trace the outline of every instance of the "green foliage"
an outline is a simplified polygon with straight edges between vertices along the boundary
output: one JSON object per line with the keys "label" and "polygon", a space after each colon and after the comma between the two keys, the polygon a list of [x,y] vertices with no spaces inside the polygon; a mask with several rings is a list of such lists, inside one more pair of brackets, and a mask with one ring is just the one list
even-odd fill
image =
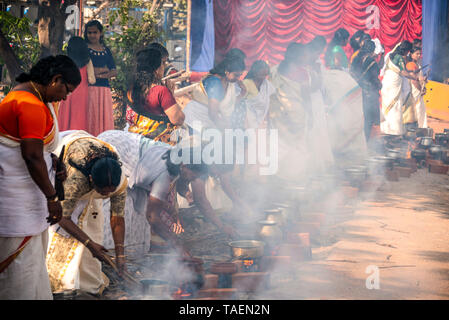
{"label": "green foliage", "polygon": [[105,37],[105,42],[112,52],[116,61],[118,76],[110,82],[114,92],[115,101],[126,104],[126,94],[128,90],[132,75],[134,74],[135,60],[136,53],[147,46],[159,36],[156,26],[156,22],[153,16],[146,11],[143,14],[141,18],[135,16],[135,11],[129,10],[136,8],[145,8],[149,10],[150,6],[142,1],[134,0],[124,0],[117,8],[117,10],[111,11],[109,15],[109,24],[112,26],[118,26],[117,31],[113,31],[110,36]]}
{"label": "green foliage", "polygon": [[[0,27],[3,33],[11,45],[13,50],[21,64],[23,69],[27,71],[38,61],[40,53],[40,45],[37,36],[34,36],[32,32],[32,23],[27,17],[19,18],[12,15],[8,12],[0,12]],[[0,63],[4,63],[0,57]]]}

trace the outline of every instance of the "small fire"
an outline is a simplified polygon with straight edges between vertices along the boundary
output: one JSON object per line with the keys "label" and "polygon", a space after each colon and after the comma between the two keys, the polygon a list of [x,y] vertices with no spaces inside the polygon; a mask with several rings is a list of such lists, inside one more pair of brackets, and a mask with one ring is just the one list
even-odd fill
{"label": "small fire", "polygon": [[254,264],[254,260],[243,260],[243,263],[245,267],[249,267],[253,265]]}
{"label": "small fire", "polygon": [[173,299],[175,299],[179,300],[188,298],[192,296],[192,294],[186,291],[184,291],[180,286],[172,295]]}
{"label": "small fire", "polygon": [[411,158],[411,153],[414,148],[414,144],[412,142],[408,142],[408,148],[406,158],[409,159]]}

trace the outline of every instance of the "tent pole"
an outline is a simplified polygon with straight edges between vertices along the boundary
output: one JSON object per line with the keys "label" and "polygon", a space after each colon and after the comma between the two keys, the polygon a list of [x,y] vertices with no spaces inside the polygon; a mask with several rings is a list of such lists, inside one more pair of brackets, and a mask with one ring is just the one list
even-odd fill
{"label": "tent pole", "polygon": [[186,71],[189,72],[190,72],[190,49],[191,39],[190,41],[191,35],[191,0],[187,0],[187,27],[186,46]]}

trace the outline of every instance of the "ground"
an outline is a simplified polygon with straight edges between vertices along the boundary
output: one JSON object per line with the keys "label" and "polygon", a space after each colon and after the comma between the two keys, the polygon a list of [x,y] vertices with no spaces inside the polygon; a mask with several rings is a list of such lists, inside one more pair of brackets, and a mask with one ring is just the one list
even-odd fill
{"label": "ground", "polygon": [[[427,169],[419,169],[409,178],[401,178],[396,182],[384,181],[378,190],[372,193],[361,192],[358,197],[337,210],[325,211],[325,220],[320,229],[320,236],[312,241],[312,260],[292,263],[288,272],[272,271],[270,288],[264,288],[249,296],[240,294],[239,299],[274,299],[291,300],[314,299],[393,299],[449,299],[449,175],[429,173]],[[212,261],[225,261],[230,258],[230,252],[227,246],[228,238],[191,209],[184,212],[186,223],[184,239],[194,255],[204,259],[206,271]],[[113,272],[105,266],[105,272],[111,277],[112,285],[101,299],[124,299],[143,298],[138,296],[132,296],[119,284],[115,281]],[[141,261],[130,261],[128,269],[138,276],[148,272],[149,264],[142,268]],[[436,132],[442,132],[444,128],[449,128],[449,123],[429,118],[429,123]],[[77,299],[95,299],[87,295],[79,295]],[[376,280],[371,283],[367,278]]]}

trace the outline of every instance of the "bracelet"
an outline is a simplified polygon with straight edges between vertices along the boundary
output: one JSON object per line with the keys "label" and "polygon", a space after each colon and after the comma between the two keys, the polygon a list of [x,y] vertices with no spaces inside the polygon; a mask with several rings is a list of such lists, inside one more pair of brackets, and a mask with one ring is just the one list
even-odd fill
{"label": "bracelet", "polygon": [[116,258],[124,258],[127,256],[123,255],[117,255]]}
{"label": "bracelet", "polygon": [[122,244],[117,244],[114,246],[119,247],[124,247],[124,245]]}
{"label": "bracelet", "polygon": [[85,244],[83,245],[87,247],[87,245],[90,241],[89,237],[83,244]]}

